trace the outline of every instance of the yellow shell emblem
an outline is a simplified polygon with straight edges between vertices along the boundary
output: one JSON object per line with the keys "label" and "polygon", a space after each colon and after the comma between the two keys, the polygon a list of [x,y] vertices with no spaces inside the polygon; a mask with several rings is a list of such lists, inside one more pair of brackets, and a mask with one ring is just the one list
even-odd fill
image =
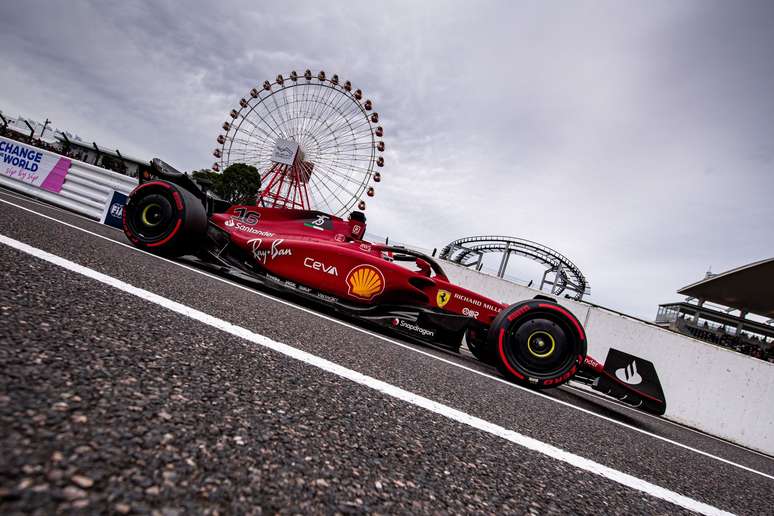
{"label": "yellow shell emblem", "polygon": [[451,293],[445,290],[439,289],[437,293],[436,301],[439,308],[443,308],[447,304],[451,298]]}
{"label": "yellow shell emblem", "polygon": [[375,267],[368,265],[361,265],[352,269],[347,276],[346,280],[350,295],[359,298],[369,300],[383,292],[385,284],[384,278],[381,272]]}

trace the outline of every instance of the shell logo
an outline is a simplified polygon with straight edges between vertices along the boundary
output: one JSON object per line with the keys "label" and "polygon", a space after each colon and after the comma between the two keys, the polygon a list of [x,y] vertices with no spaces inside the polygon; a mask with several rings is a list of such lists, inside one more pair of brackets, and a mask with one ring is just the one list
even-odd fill
{"label": "shell logo", "polygon": [[385,285],[384,275],[376,268],[370,265],[359,265],[352,269],[348,274],[346,278],[349,295],[359,298],[369,300],[383,292]]}

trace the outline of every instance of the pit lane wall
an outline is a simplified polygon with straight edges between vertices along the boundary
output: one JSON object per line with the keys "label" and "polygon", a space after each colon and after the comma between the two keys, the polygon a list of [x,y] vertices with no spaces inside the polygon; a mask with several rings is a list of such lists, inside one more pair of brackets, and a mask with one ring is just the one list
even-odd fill
{"label": "pit lane wall", "polygon": [[[774,364],[769,363],[666,330],[650,324],[584,303],[558,298],[559,303],[574,313],[583,324],[588,335],[588,353],[601,362],[612,347],[651,361],[656,367],[667,401],[666,418],[710,434],[774,456],[774,412],[771,408],[771,402],[774,398]],[[542,292],[443,261],[443,266],[452,282],[506,303],[532,298]]]}
{"label": "pit lane wall", "polygon": [[[96,220],[105,222],[119,218],[126,196],[138,183],[137,179],[120,174],[55,153],[13,140],[0,137],[0,186],[25,194]],[[112,217],[110,211],[111,205],[114,207]]]}

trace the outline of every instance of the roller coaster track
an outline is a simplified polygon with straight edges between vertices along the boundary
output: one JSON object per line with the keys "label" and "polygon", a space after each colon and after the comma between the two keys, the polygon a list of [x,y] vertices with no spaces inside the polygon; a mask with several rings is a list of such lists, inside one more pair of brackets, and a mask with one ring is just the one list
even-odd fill
{"label": "roller coaster track", "polygon": [[[475,266],[479,269],[484,255],[490,253],[499,253],[503,255],[497,276],[503,278],[511,254],[525,257],[537,262],[546,267],[540,287],[541,291],[544,285],[550,285],[552,294],[557,295],[561,294],[566,290],[571,293],[565,296],[579,301],[590,292],[588,281],[578,267],[562,254],[544,245],[524,239],[513,237],[488,235],[466,237],[454,241],[445,246],[441,251],[440,258],[467,267]],[[547,278],[550,273],[554,275],[552,282]]]}

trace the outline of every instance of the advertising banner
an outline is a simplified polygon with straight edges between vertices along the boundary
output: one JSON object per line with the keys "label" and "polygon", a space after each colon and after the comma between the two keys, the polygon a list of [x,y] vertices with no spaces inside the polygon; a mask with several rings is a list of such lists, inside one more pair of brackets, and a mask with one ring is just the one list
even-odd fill
{"label": "advertising banner", "polygon": [[56,193],[61,191],[63,182],[71,164],[69,159],[50,153],[38,148],[12,140],[0,137],[0,174],[32,186]]}
{"label": "advertising banner", "polygon": [[107,225],[114,227],[121,230],[123,226],[123,210],[128,198],[127,195],[117,191],[113,191],[112,197],[110,201],[107,205],[103,214],[101,222]]}

